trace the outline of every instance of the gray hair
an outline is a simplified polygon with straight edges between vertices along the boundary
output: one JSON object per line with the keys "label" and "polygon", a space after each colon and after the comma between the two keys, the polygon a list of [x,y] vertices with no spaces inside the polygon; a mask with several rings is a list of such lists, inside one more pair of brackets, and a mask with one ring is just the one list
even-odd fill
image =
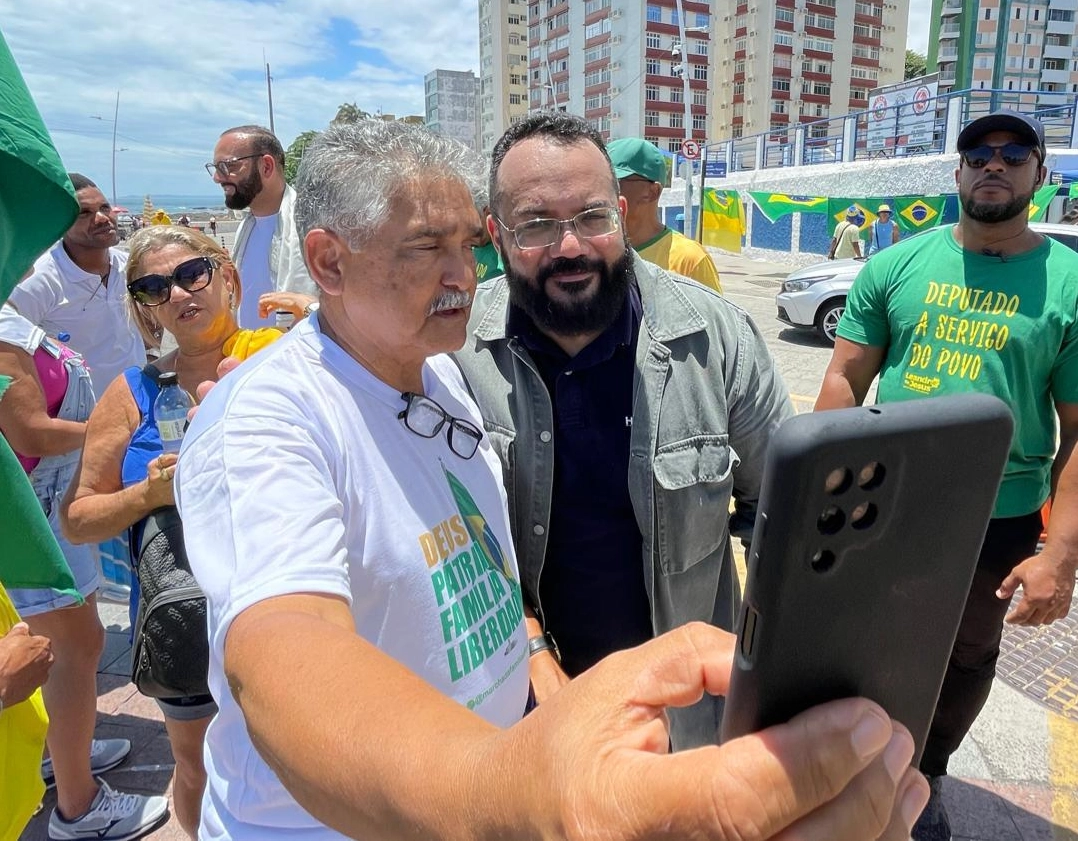
{"label": "gray hair", "polygon": [[304,152],[296,181],[295,224],[302,240],[313,229],[320,228],[332,231],[343,239],[351,250],[356,251],[373,238],[389,216],[391,204],[402,186],[416,180],[429,181],[448,179],[461,182],[474,197],[482,195],[486,164],[484,160],[458,141],[434,133],[423,126],[371,119],[349,124],[332,124],[309,144]]}

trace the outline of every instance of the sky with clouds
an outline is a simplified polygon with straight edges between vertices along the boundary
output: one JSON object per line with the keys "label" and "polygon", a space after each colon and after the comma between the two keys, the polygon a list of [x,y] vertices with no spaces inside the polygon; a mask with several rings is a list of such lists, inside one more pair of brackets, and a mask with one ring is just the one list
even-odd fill
{"label": "sky with clouds", "polygon": [[[104,3],[81,0],[0,0],[0,30],[12,51],[68,169],[85,173],[111,195],[113,118],[119,91],[115,192],[120,196],[150,193],[216,196],[220,193],[203,170],[221,130],[235,124],[269,123],[264,62],[271,64],[275,131],[286,146],[302,131],[324,127],[342,103],[355,102],[361,109],[401,115],[423,113],[423,76],[435,68],[479,71],[477,0],[182,0],[178,3],[119,0]],[[930,0],[910,0],[909,47],[926,52]]]}

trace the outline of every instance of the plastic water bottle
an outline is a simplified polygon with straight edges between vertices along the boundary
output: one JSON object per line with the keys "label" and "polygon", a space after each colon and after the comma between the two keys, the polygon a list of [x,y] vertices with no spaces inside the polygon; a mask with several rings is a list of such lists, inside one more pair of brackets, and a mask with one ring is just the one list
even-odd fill
{"label": "plastic water bottle", "polygon": [[193,403],[192,398],[179,386],[176,372],[169,372],[161,375],[158,382],[161,390],[154,402],[154,415],[163,447],[164,453],[175,453],[179,451],[187,424],[187,414]]}

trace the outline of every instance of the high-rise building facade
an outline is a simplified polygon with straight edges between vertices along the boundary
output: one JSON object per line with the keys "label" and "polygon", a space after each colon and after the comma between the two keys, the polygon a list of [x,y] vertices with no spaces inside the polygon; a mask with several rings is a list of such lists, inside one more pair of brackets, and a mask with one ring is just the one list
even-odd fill
{"label": "high-rise building facade", "polygon": [[939,90],[991,89],[1026,93],[1030,95],[1007,101],[1011,106],[1038,107],[1067,104],[1066,94],[1078,92],[1078,0],[933,0],[932,21],[927,59],[929,70],[939,70]]}
{"label": "high-rise building facade", "polygon": [[479,81],[472,71],[455,71],[436,69],[425,76],[425,124],[433,131],[457,140],[474,150],[479,150],[479,136],[478,103]]}
{"label": "high-rise building facade", "polygon": [[[770,2],[727,0],[717,21],[715,71],[721,82],[717,87],[711,130],[712,139],[735,138],[770,132],[787,132],[791,126],[867,109],[869,90],[903,80],[909,8],[907,0],[774,0]],[[812,129],[824,137],[830,129],[822,123]]]}
{"label": "high-rise building facade", "polygon": [[642,135],[666,150],[677,150],[685,137],[703,140],[707,135],[711,36],[711,3],[688,0],[530,0],[527,6],[529,110],[558,109],[583,116],[608,139]]}
{"label": "high-rise building facade", "polygon": [[500,136],[510,125],[528,113],[527,43],[527,22],[528,8],[526,0],[479,0],[480,74],[479,114],[480,118],[480,146],[482,152],[489,153]]}

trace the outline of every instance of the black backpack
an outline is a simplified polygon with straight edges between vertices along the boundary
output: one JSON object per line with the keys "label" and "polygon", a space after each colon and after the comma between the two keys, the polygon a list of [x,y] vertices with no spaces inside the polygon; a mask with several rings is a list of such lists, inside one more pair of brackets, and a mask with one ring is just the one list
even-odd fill
{"label": "black backpack", "polygon": [[182,526],[178,510],[173,506],[155,509],[142,522],[141,540],[131,543],[134,568],[141,589],[139,606],[134,626],[132,660],[132,680],[142,694],[156,698],[171,698],[209,694],[207,681],[209,658],[206,598],[191,572],[183,541]]}

